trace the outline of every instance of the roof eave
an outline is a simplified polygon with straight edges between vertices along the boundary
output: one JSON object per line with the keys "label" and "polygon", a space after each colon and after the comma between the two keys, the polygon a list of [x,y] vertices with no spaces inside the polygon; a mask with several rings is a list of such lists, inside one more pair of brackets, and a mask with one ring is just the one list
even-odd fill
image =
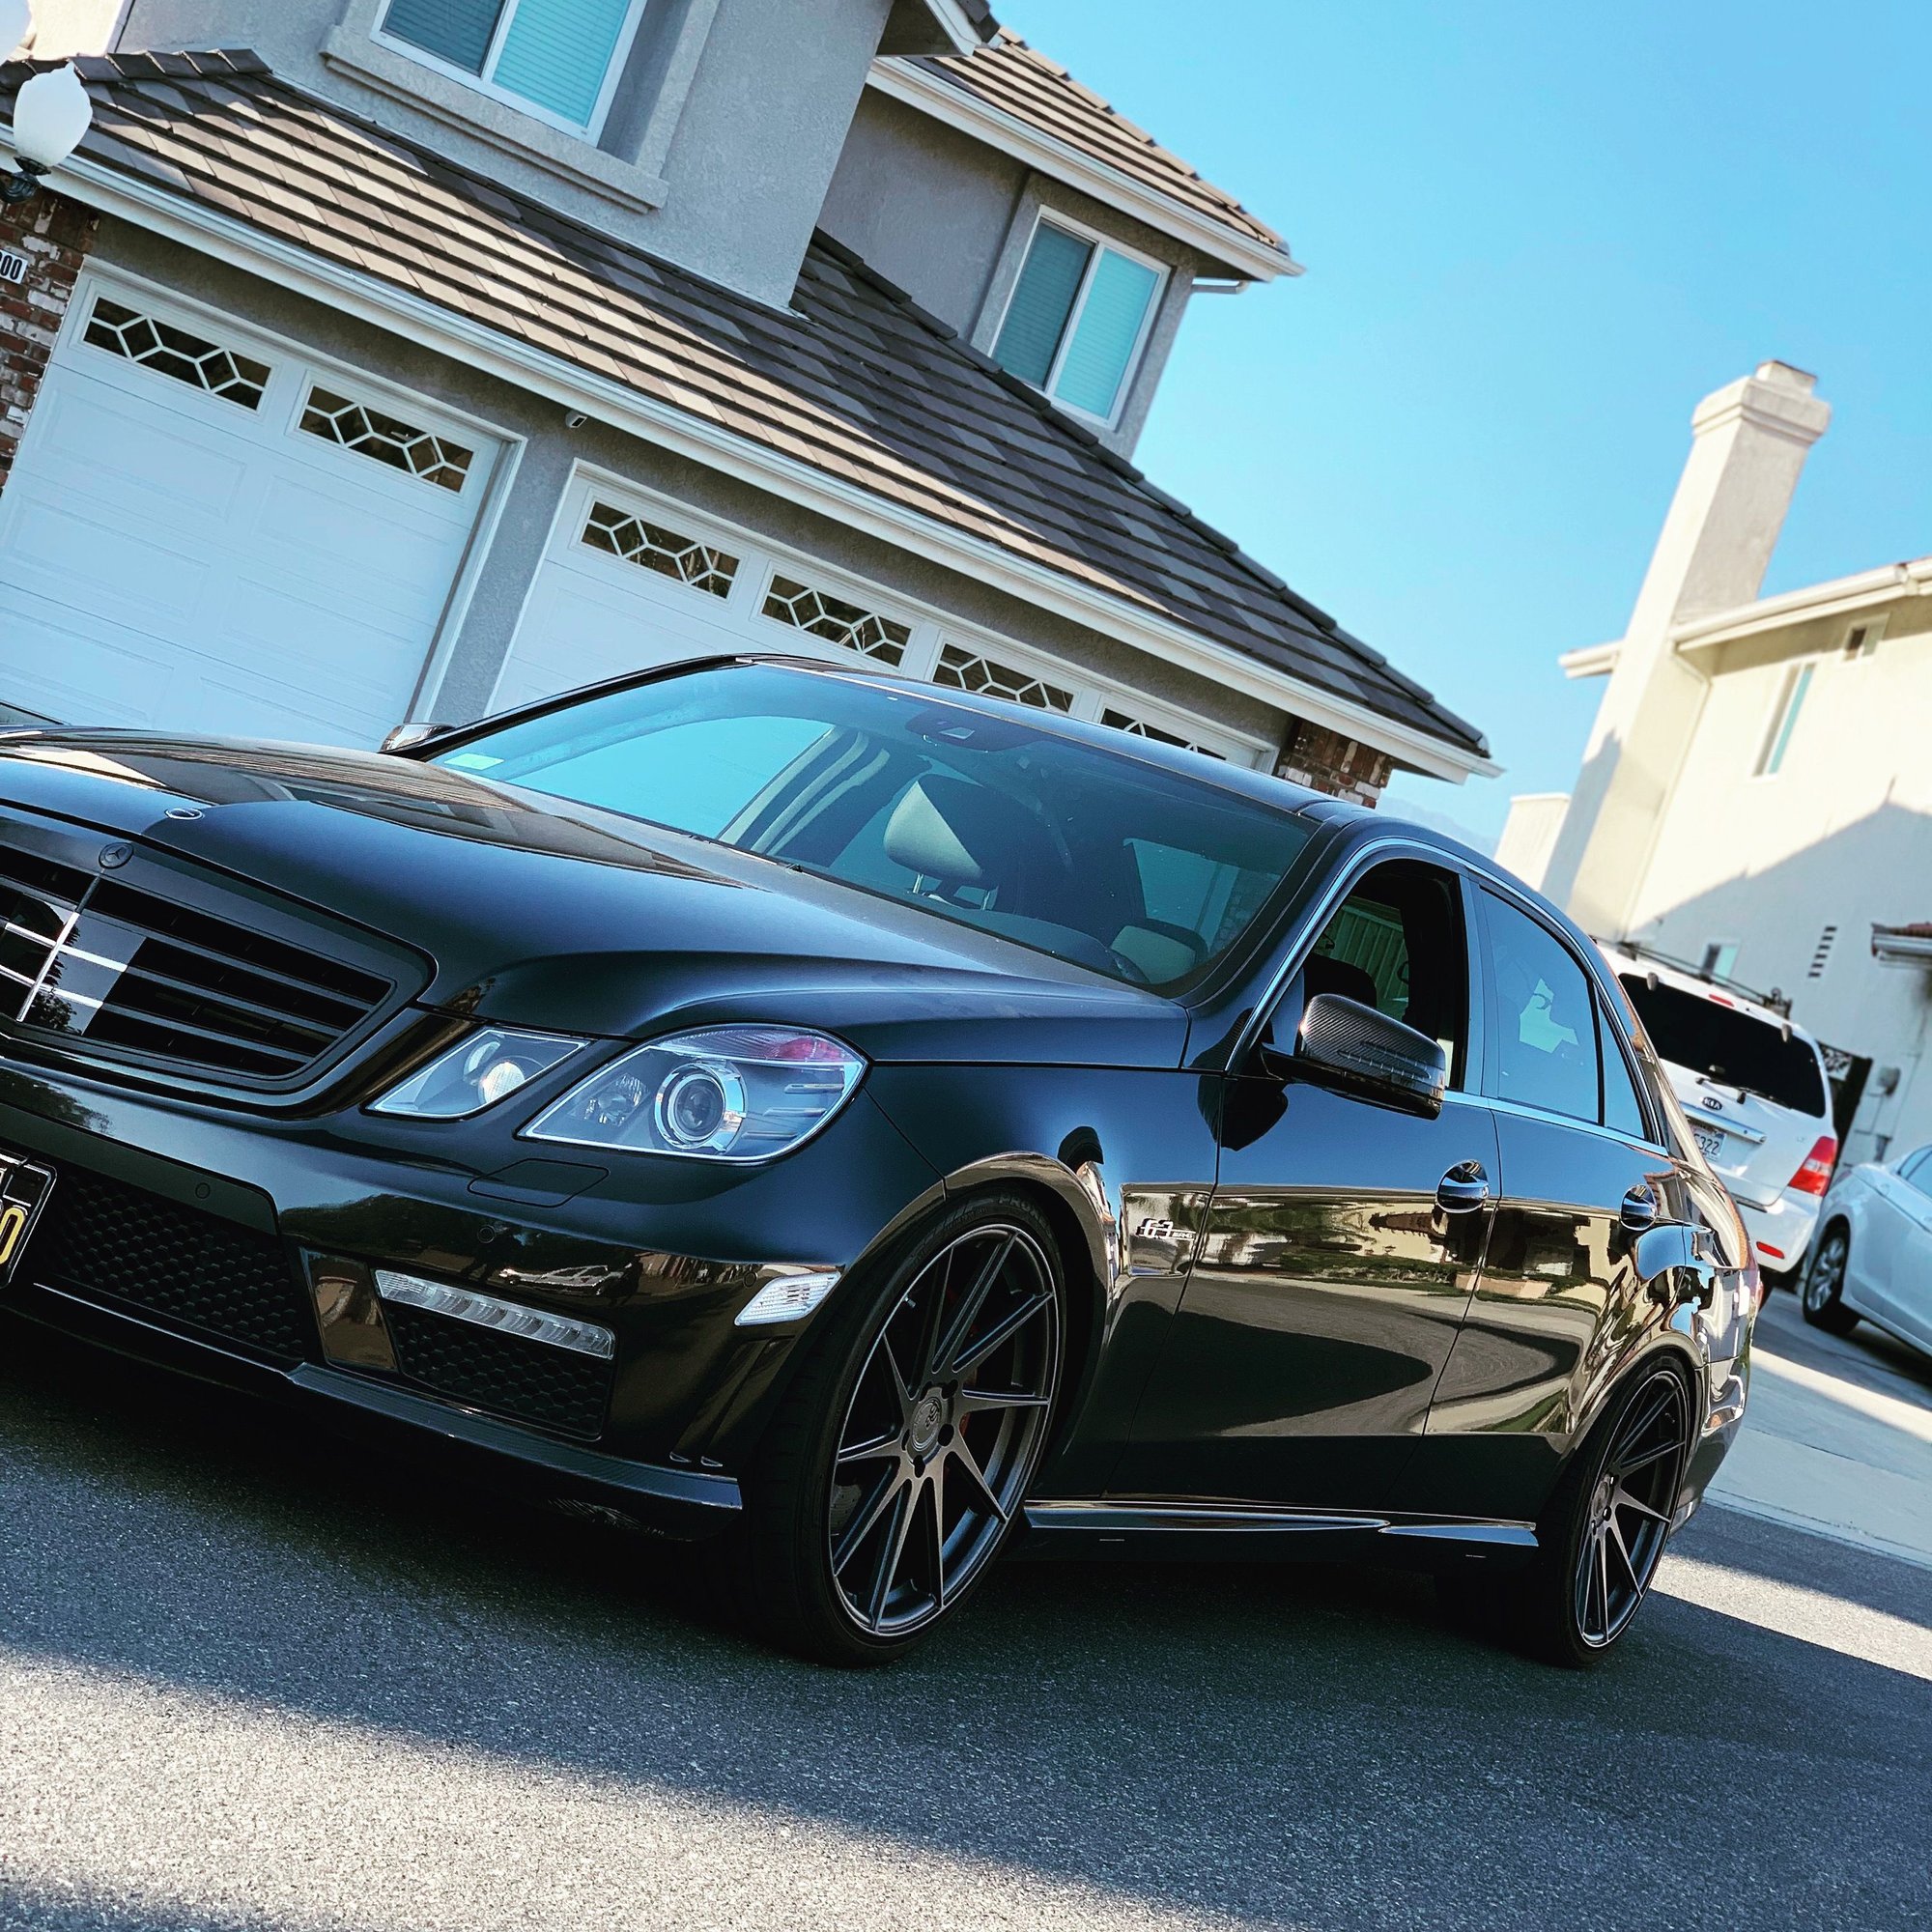
{"label": "roof eave", "polygon": [[[1058,570],[934,521],[605,377],[580,368],[391,284],[366,275],[82,154],[47,179],[50,189],[327,304],[445,354],[566,408],[582,408],[604,422],[1015,596],[1305,721],[1335,730],[1412,770],[1457,783],[1501,770],[1486,753],[1402,723],[1220,643],[1125,598],[1088,588]],[[0,130],[0,149],[11,149],[11,136]]]}
{"label": "roof eave", "polygon": [[1285,245],[1272,246],[1244,235],[993,107],[921,68],[895,58],[874,61],[867,83],[883,94],[991,146],[1179,242],[1210,263],[1244,280],[1264,282],[1305,272]]}

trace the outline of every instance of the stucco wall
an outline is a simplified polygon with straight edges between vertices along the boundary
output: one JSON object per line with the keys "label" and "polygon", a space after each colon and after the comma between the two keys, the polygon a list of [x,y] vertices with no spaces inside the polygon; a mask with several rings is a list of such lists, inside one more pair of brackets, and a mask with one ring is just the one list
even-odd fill
{"label": "stucco wall", "polygon": [[[1896,611],[1874,656],[1850,662],[1833,647],[1846,620],[1776,641],[1729,644],[1719,657],[1688,762],[1664,815],[1634,903],[1632,931],[1667,952],[1697,962],[1710,943],[1736,942],[1736,978],[1792,995],[1794,1018],[1835,1045],[1901,1068],[1900,1090],[1889,1107],[1872,1100],[1861,1122],[1865,1132],[1932,1140],[1932,1068],[1913,1069],[1927,1041],[1927,977],[1880,964],[1870,955],[1870,927],[1932,918],[1932,759],[1926,753],[1927,721],[1932,719],[1932,611],[1920,598]],[[1751,776],[1781,694],[1794,644],[1823,651],[1778,773]],[[1810,973],[1826,926],[1838,927],[1821,975]]]}
{"label": "stucco wall", "polygon": [[1020,202],[1028,172],[1020,163],[891,98],[868,90],[860,104],[820,215],[821,226],[963,334],[973,331]]}
{"label": "stucco wall", "polygon": [[526,446],[434,707],[437,716],[461,720],[484,708],[508,651],[572,465],[588,463],[923,603],[1046,651],[1237,732],[1279,744],[1289,723],[1281,712],[982,584],[632,437],[594,423],[571,431],[558,408],[424,348],[119,221],[103,222],[93,258],[173,287],[314,352],[340,358],[525,439]]}
{"label": "stucco wall", "polygon": [[[653,0],[599,147],[572,136],[368,41],[381,0],[133,0],[119,45],[146,49],[250,45],[281,75],[547,203],[776,306],[787,301],[890,9],[886,0]],[[673,87],[675,112],[653,116],[655,93]],[[42,0],[57,8],[81,0]]]}

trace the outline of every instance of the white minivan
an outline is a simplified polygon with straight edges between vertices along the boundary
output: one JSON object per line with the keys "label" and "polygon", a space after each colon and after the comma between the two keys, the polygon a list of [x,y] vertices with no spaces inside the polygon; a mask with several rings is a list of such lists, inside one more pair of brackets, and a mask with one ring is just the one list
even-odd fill
{"label": "white minivan", "polygon": [[1602,947],[1671,1080],[1673,1091],[1708,1161],[1738,1204],[1763,1276],[1789,1284],[1810,1241],[1838,1153],[1829,1082],[1819,1044],[1784,1014],[1737,988],[1628,947],[1606,943]]}

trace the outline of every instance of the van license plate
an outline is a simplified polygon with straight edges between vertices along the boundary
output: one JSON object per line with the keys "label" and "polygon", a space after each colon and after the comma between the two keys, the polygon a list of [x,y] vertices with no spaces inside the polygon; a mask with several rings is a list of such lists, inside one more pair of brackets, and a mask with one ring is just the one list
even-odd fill
{"label": "van license plate", "polygon": [[36,1221],[54,1185],[53,1170],[0,1149],[0,1288],[10,1282],[27,1247]]}
{"label": "van license plate", "polygon": [[1693,1134],[1697,1144],[1706,1157],[1714,1160],[1719,1157],[1723,1150],[1723,1137],[1719,1133],[1693,1127]]}

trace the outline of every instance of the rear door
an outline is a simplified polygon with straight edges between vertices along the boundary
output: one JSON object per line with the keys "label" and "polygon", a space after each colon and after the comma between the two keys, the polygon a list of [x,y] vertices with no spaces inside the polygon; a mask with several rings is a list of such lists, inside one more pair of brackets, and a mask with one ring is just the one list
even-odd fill
{"label": "rear door", "polygon": [[1488,1000],[1483,1088],[1493,1110],[1498,1144],[1500,1196],[1483,1271],[1430,1412],[1427,1446],[1402,1500],[1406,1508],[1529,1520],[1539,1514],[1606,1365],[1631,1333],[1659,1315],[1636,1276],[1622,1213],[1627,1198],[1654,1201],[1659,1218],[1684,1218],[1689,1203],[1596,986],[1566,937],[1524,904],[1484,888],[1477,893]]}
{"label": "rear door", "polygon": [[1421,1439],[1432,1397],[1480,1268],[1490,1222],[1497,1143],[1489,1108],[1470,1091],[1481,1053],[1471,1009],[1464,884],[1457,871],[1416,858],[1378,864],[1356,878],[1280,999],[1270,1022],[1275,1039],[1293,1041],[1305,997],[1319,991],[1350,996],[1446,1042],[1458,1096],[1435,1121],[1252,1067],[1221,1083],[1219,1179],[1188,1285],[1114,1487],[1120,1494],[1187,1496],[1315,1510],[1370,1510],[1385,1505]]}
{"label": "rear door", "polygon": [[1889,1225],[1886,1251],[1869,1271],[1868,1288],[1876,1314],[1925,1348],[1932,1350],[1932,1147],[1909,1158],[1896,1173],[1887,1175],[1885,1187],[1866,1218],[1868,1228],[1882,1218]]}

